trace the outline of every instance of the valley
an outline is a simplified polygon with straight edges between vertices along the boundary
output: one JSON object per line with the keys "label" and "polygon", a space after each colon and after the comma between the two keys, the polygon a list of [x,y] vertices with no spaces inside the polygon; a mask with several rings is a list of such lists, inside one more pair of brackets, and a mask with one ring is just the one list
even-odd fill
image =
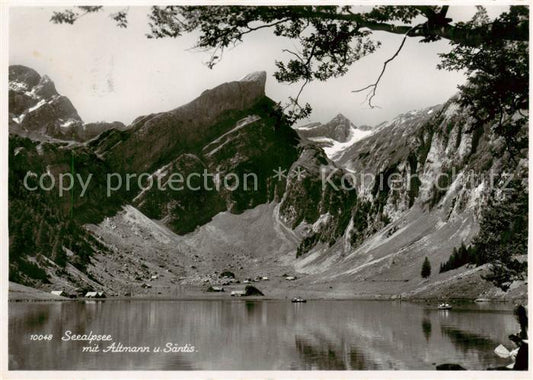
{"label": "valley", "polygon": [[[439,274],[439,268],[461,244],[469,245],[479,233],[482,214],[494,191],[501,191],[505,174],[527,183],[528,158],[510,161],[501,140],[492,135],[489,128],[474,133],[454,98],[441,105],[407,113],[374,127],[356,125],[340,114],[326,124],[314,123],[291,129],[273,100],[265,96],[266,73],[259,72],[205,91],[199,98],[173,110],[138,117],[130,126],[114,123],[84,124],[67,98],[59,95],[50,79],[22,66],[10,67],[10,217],[10,279],[14,288],[24,285],[48,292],[59,289],[79,296],[90,290],[105,292],[108,297],[219,298],[244,288],[247,278],[269,298],[288,299],[298,295],[308,298],[344,299],[468,299],[483,298],[506,300],[527,299],[527,279],[513,282],[505,293],[483,279],[490,265],[467,264]],[[82,197],[76,184],[69,195],[24,190],[22,180],[28,171],[46,173],[58,180],[63,173],[73,171],[81,175],[113,173],[119,178],[142,175],[159,184],[168,185],[171,177],[210,173],[199,180],[208,186],[173,190],[167,186],[144,189],[140,180],[110,190],[103,181],[93,181]],[[221,176],[232,174],[239,178],[254,173],[254,189],[219,185]],[[428,279],[420,276],[423,259],[428,258],[433,269]],[[331,185],[323,183],[322,168],[332,169]],[[212,286],[224,286],[225,293],[205,293]],[[232,281],[220,274],[230,271],[236,278]],[[346,178],[353,178],[348,187],[342,185]],[[494,190],[493,176],[500,180]]]}

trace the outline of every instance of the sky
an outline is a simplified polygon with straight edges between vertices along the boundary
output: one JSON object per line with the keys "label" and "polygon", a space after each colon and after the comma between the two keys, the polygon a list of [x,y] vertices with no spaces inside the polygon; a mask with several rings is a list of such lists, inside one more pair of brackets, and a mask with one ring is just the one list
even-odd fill
{"label": "sky", "polygon": [[[277,101],[284,101],[298,92],[300,86],[278,83],[272,75],[276,69],[273,61],[291,58],[282,49],[295,49],[295,42],[273,36],[270,30],[263,30],[247,35],[242,44],[224,53],[223,60],[211,70],[205,64],[211,53],[193,49],[196,35],[187,35],[174,39],[148,39],[144,36],[148,31],[147,7],[130,7],[129,28],[119,29],[107,15],[118,9],[106,7],[104,13],[87,15],[81,18],[73,25],[57,25],[49,22],[52,12],[61,8],[25,7],[10,8],[9,63],[28,66],[53,80],[59,93],[70,98],[84,122],[119,121],[128,124],[138,116],[173,109],[192,100],[205,90],[226,82],[238,79],[251,72],[265,70],[267,74],[266,95]],[[463,73],[437,70],[438,54],[451,50],[448,41],[443,40],[432,43],[418,43],[419,39],[409,38],[399,56],[388,65],[373,103],[381,107],[371,109],[365,101],[366,92],[357,94],[350,92],[374,82],[382,68],[383,62],[392,56],[400,44],[402,36],[378,31],[373,36],[383,44],[375,53],[353,64],[349,72],[343,77],[310,84],[305,89],[300,101],[310,103],[314,109],[309,121],[326,122],[341,112],[357,125],[375,125],[408,111],[443,103],[457,92],[457,86],[465,81]],[[451,6],[448,14],[456,20],[464,20],[474,15],[475,7]],[[502,11],[501,7],[488,8],[490,16]]]}

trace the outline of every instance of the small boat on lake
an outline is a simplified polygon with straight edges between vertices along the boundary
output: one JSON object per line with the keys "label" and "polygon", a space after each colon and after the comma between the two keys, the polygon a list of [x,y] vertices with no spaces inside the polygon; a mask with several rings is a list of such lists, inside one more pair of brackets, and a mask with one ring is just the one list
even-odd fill
{"label": "small boat on lake", "polygon": [[441,310],[448,310],[452,309],[452,306],[450,304],[446,303],[442,303],[438,305],[438,309]]}
{"label": "small boat on lake", "polygon": [[307,301],[307,300],[303,298],[298,296],[298,297],[293,298],[291,301],[291,302],[296,303],[306,303]]}

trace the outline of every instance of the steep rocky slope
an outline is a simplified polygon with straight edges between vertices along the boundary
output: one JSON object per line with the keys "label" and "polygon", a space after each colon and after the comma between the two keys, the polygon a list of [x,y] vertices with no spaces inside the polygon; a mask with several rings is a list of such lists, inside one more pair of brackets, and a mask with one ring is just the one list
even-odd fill
{"label": "steep rocky slope", "polygon": [[[38,284],[57,272],[64,277],[73,277],[55,268],[54,264],[72,263],[82,272],[86,270],[95,254],[112,252],[108,243],[84,232],[83,224],[101,222],[106,216],[113,217],[124,205],[133,204],[150,218],[159,219],[176,233],[185,234],[208,222],[223,210],[238,213],[281,197],[285,181],[273,182],[273,169],[289,166],[297,157],[297,135],[284,121],[274,102],[264,95],[266,73],[260,72],[206,91],[189,104],[170,111],[138,118],[127,128],[106,130],[97,137],[83,144],[71,141],[61,142],[50,125],[60,122],[60,118],[44,118],[34,125],[40,136],[25,134],[12,130],[10,136],[10,227],[12,233],[12,250],[10,271],[12,279]],[[48,180],[58,183],[61,176],[70,173],[86,180],[89,175],[93,176],[84,196],[79,182],[64,194],[46,190],[28,191],[23,182],[28,172],[33,173],[30,182],[34,187],[42,174],[49,174]],[[167,182],[173,174],[187,178],[187,186],[181,189],[172,188]],[[135,178],[110,192],[109,173],[120,176],[120,181]],[[35,72],[24,69],[23,74],[33,74],[33,81],[41,80]],[[30,238],[41,235],[37,244],[29,243]],[[152,188],[144,187],[148,180],[156,182]],[[145,182],[137,179],[144,176]]]}
{"label": "steep rocky slope", "polygon": [[[453,98],[444,105],[402,115],[389,123],[379,126],[374,134],[356,143],[336,161],[343,168],[335,173],[349,179],[351,184],[345,192],[357,192],[350,206],[344,207],[345,215],[338,221],[331,219],[331,211],[320,209],[301,223],[313,226],[299,248],[300,259],[295,264],[299,271],[310,274],[306,281],[307,286],[353,283],[353,294],[366,295],[379,294],[415,296],[454,294],[450,289],[461,289],[463,295],[473,297],[490,289],[491,285],[481,279],[479,274],[486,273],[486,266],[460,269],[442,274],[436,273],[440,264],[447,261],[453,248],[463,243],[468,244],[478,232],[481,213],[489,198],[504,191],[505,179],[510,176],[527,183],[527,158],[522,158],[516,163],[511,159],[503,141],[492,134],[488,125],[484,130],[471,131],[471,123]],[[291,210],[301,203],[297,192],[292,194],[293,181],[289,181],[281,210]],[[420,278],[420,270],[424,257],[428,257],[433,266],[433,275],[427,280]],[[329,221],[326,229],[317,227],[325,218]],[[517,283],[523,289],[514,294],[524,294],[526,285]],[[320,205],[318,196],[308,204]],[[292,212],[281,216],[291,217]]]}
{"label": "steep rocky slope", "polygon": [[[266,73],[260,72],[248,75],[238,81],[223,84],[213,89],[204,91],[198,98],[187,104],[171,111],[137,118],[127,131],[109,131],[90,143],[90,147],[106,162],[124,176],[133,173],[140,175],[144,173],[152,180],[161,184],[144,190],[137,180],[133,182],[131,192],[131,202],[152,219],[160,219],[176,232],[182,234],[191,231],[207,222],[218,213],[227,210],[237,214],[280,196],[285,182],[276,183],[272,177],[276,168],[289,166],[297,157],[297,134],[284,123],[274,102],[266,97],[264,91]],[[177,175],[184,179],[184,184],[191,177],[190,186],[185,186],[180,190],[173,189],[169,181]]]}

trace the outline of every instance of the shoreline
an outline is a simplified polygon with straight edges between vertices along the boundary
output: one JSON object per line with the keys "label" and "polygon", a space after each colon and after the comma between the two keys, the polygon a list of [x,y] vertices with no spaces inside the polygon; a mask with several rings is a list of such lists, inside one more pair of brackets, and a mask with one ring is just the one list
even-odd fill
{"label": "shoreline", "polygon": [[445,302],[457,304],[468,303],[474,303],[478,298],[478,303],[518,303],[528,305],[528,297],[523,295],[512,297],[512,295],[487,297],[467,297],[419,296],[412,296],[392,294],[375,294],[350,292],[343,289],[334,290],[312,289],[301,287],[295,287],[277,286],[273,284],[260,288],[266,294],[262,296],[255,295],[234,297],[229,294],[235,287],[230,287],[224,292],[206,292],[204,287],[190,286],[178,293],[170,294],[143,293],[131,295],[108,295],[104,298],[80,297],[68,297],[55,295],[43,290],[11,282],[10,283],[7,302],[55,302],[120,301],[239,301],[285,301],[290,302],[294,297],[298,296],[310,301],[393,301],[417,303],[440,303]]}
{"label": "shoreline", "polygon": [[[101,298],[87,298],[83,297],[77,298],[55,297],[56,298],[20,297],[8,297],[8,303],[41,302],[103,302],[108,301],[112,302],[119,301],[282,301],[291,302],[291,298],[287,298],[267,296],[249,296],[233,297],[228,294],[212,296],[207,294],[203,295],[199,294],[198,295],[180,296],[176,297],[172,296],[151,296],[125,297],[121,296]],[[443,298],[417,298],[376,295],[374,296],[326,297],[306,297],[306,301],[379,301],[420,303],[436,303],[443,302]],[[481,302],[476,302],[476,299],[468,298],[447,298],[446,302],[455,304],[476,303],[482,304],[495,303],[501,304],[508,303],[521,303],[527,305],[529,299],[525,298],[502,299],[500,298],[488,299]]]}

